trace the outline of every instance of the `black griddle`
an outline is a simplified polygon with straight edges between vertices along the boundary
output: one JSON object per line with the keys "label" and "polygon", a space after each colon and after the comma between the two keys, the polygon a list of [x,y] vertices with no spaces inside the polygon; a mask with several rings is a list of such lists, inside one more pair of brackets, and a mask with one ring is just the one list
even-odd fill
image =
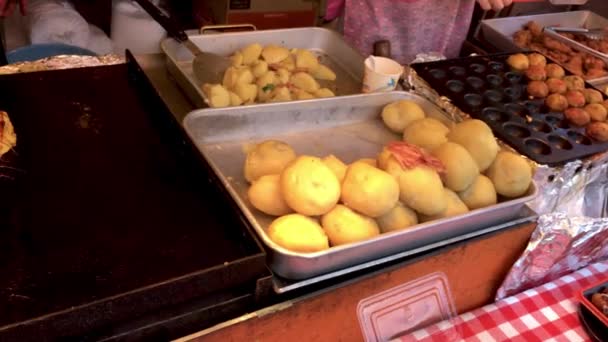
{"label": "black griddle", "polygon": [[236,288],[245,288],[267,274],[264,252],[239,212],[221,189],[206,165],[132,56],[128,54],[128,64],[0,76],[0,109],[8,112],[18,135],[17,147],[0,159],[0,340],[44,340],[82,336],[92,331],[149,315],[169,306],[181,305]]}

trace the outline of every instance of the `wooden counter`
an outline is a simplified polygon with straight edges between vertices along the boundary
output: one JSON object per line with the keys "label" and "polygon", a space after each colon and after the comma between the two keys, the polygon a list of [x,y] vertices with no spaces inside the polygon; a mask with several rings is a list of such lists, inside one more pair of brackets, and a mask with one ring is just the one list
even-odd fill
{"label": "wooden counter", "polygon": [[424,276],[434,272],[443,272],[448,279],[454,304],[459,314],[492,302],[496,291],[512,265],[525,248],[536,224],[530,223],[488,235],[470,242],[447,248],[437,254],[410,261],[364,277],[253,313],[252,313],[178,340],[184,342],[219,341],[358,341],[363,339],[357,315],[357,306],[360,300]]}

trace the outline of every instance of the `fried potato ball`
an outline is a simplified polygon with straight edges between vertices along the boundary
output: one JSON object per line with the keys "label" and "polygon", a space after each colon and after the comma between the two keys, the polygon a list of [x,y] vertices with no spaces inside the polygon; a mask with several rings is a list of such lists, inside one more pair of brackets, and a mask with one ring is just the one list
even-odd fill
{"label": "fried potato ball", "polygon": [[542,55],[538,53],[532,53],[528,55],[529,63],[530,67],[535,66],[540,66],[544,68],[545,67],[547,63],[546,58]]}
{"label": "fried potato ball", "polygon": [[416,212],[410,208],[404,205],[400,202],[397,202],[396,206],[389,211],[385,214],[381,216],[376,218],[378,224],[382,233],[406,229],[417,224],[418,220]]}
{"label": "fried potato ball", "polygon": [[399,174],[404,170],[401,165],[388,149],[384,148],[382,152],[378,155],[377,160],[377,164],[380,169],[388,173],[396,179],[398,179]]}
{"label": "fried potato ball", "polygon": [[536,80],[534,81],[530,81],[527,86],[526,88],[529,95],[534,97],[537,98],[546,98],[549,93],[549,89],[546,83],[540,80]]}
{"label": "fried potato ball", "polygon": [[407,100],[401,100],[389,104],[384,107],[381,114],[382,119],[387,127],[394,132],[402,134],[407,126],[417,120],[423,119],[425,116],[423,109],[415,102]]}
{"label": "fried potato ball", "polygon": [[563,78],[567,86],[568,90],[580,90],[578,91],[585,89],[585,86],[584,79],[579,76],[573,75],[568,75],[570,76],[566,76]]}
{"label": "fried potato ball", "polygon": [[550,78],[545,82],[547,85],[548,89],[550,93],[565,94],[567,91],[567,87],[564,81],[560,79],[554,78]]}
{"label": "fried potato ball", "polygon": [[380,230],[375,220],[352,210],[346,206],[338,204],[321,218],[322,226],[327,235],[332,246],[347,244],[366,240],[380,234]]}
{"label": "fried potato ball", "polygon": [[346,173],[347,167],[347,165],[334,155],[332,154],[327,156],[322,159],[323,163],[331,169],[338,179],[341,184],[343,182]]}
{"label": "fried potato ball", "polygon": [[438,120],[431,118],[424,118],[415,121],[406,127],[403,133],[403,140],[411,144],[416,145],[425,149],[428,151],[433,151],[433,150],[447,141],[447,134],[451,130]]}
{"label": "fried potato ball", "polygon": [[329,243],[328,238],[325,232],[316,220],[299,214],[289,214],[275,219],[270,225],[268,229],[268,235],[271,240],[283,248],[296,252],[309,253],[325,250],[329,248]]}
{"label": "fried potato ball", "polygon": [[393,208],[399,199],[399,185],[395,179],[389,174],[379,169],[362,162],[355,162],[348,167],[342,185],[341,201],[347,206],[361,213],[371,217],[377,217],[385,214]]}
{"label": "fried potato ball", "polygon": [[247,154],[244,169],[244,176],[247,181],[252,182],[265,175],[280,174],[288,163],[292,162],[296,157],[295,151],[287,144],[283,142],[275,140],[267,140],[255,145]]}
{"label": "fried potato ball", "polygon": [[409,169],[405,169],[399,174],[398,179],[400,193],[399,198],[401,202],[421,214],[426,215],[435,215],[444,211],[447,206],[447,200],[444,195],[442,181],[436,171],[428,167],[422,166]]}
{"label": "fried potato ball", "polygon": [[495,160],[488,170],[487,176],[493,183],[497,193],[506,197],[513,198],[524,195],[530,186],[532,178],[532,171],[531,167],[524,158],[514,153],[506,151],[500,151]]}
{"label": "fried potato ball", "polygon": [[331,169],[324,164],[320,158],[309,156],[300,156],[286,166],[281,175],[281,191],[286,202],[290,208],[303,215],[314,216],[322,215],[330,211],[337,203],[340,198],[340,183],[338,179]]}
{"label": "fried potato ball", "polygon": [[370,158],[362,158],[360,159],[359,159],[353,163],[352,164],[359,162],[361,162],[369,165],[373,167],[378,167],[376,159]]}
{"label": "fried potato ball", "polygon": [[523,71],[529,68],[529,60],[528,58],[525,54],[519,53],[516,54],[510,55],[507,59],[507,64],[512,68],[518,71]]}
{"label": "fried potato ball", "polygon": [[464,147],[470,154],[476,162],[480,172],[484,172],[494,160],[499,149],[498,145],[489,126],[480,120],[473,119],[464,121],[455,125],[447,136],[449,141],[456,143]]}
{"label": "fried potato ball", "polygon": [[432,154],[442,162],[446,169],[446,174],[444,178],[445,184],[446,187],[454,191],[462,191],[469,187],[475,180],[479,174],[479,169],[476,162],[466,149],[460,145],[452,142],[447,142],[434,150]]}
{"label": "fried potato ball", "polygon": [[277,175],[266,175],[261,177],[252,184],[248,190],[248,196],[249,200],[254,207],[265,214],[276,216],[282,216],[293,212],[291,208],[286,204],[282,196],[280,184],[280,175],[276,174]]}
{"label": "fried potato ball", "polygon": [[568,90],[565,95],[568,102],[569,106],[574,107],[583,107],[585,104],[585,98],[582,92],[581,91],[573,90]]}
{"label": "fried potato ball", "polygon": [[608,123],[604,122],[594,122],[586,126],[586,134],[597,141],[604,142],[608,141]]}
{"label": "fried potato ball", "polygon": [[554,63],[550,63],[546,65],[545,70],[548,78],[555,78],[560,79],[564,78],[565,74],[565,70],[560,66]]}
{"label": "fried potato ball", "polygon": [[486,207],[497,203],[497,196],[496,191],[492,182],[489,178],[483,175],[479,175],[473,183],[473,184],[463,191],[458,194],[463,203],[471,210]]}
{"label": "fried potato ball", "polygon": [[552,94],[548,96],[545,100],[545,104],[551,111],[558,112],[563,112],[568,106],[568,102],[567,98],[563,95],[559,94],[555,93],[557,94]]}
{"label": "fried potato ball", "polygon": [[598,103],[593,103],[586,106],[585,106],[584,110],[589,114],[591,121],[596,121],[601,122],[606,121],[606,120],[608,116],[608,111],[602,104]]}
{"label": "fried potato ball", "polygon": [[571,123],[577,126],[581,127],[587,125],[591,120],[589,113],[587,113],[584,109],[580,108],[569,108],[564,111],[564,115],[567,120]]}
{"label": "fried potato ball", "polygon": [[547,77],[546,71],[544,67],[545,66],[537,65],[535,66],[530,66],[525,72],[526,77],[531,80],[536,81],[544,81]]}
{"label": "fried potato ball", "polygon": [[437,214],[428,216],[424,215],[420,217],[421,222],[427,222],[444,218],[460,215],[468,212],[469,209],[462,201],[458,196],[458,195],[451,190],[444,187],[444,197],[446,198],[447,204],[446,208],[441,212]]}
{"label": "fried potato ball", "polygon": [[591,104],[600,103],[604,100],[602,95],[600,91],[593,89],[592,89],[587,88],[582,90],[586,103]]}

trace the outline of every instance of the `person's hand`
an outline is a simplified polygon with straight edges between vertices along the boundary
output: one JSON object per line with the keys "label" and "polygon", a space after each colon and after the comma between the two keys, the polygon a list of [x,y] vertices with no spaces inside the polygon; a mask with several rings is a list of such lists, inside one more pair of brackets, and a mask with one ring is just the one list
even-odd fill
{"label": "person's hand", "polygon": [[499,11],[506,7],[507,7],[512,4],[512,0],[477,0],[480,6],[483,10],[490,10]]}
{"label": "person's hand", "polygon": [[12,15],[13,12],[17,4],[19,4],[20,11],[22,15],[26,15],[27,0],[0,0],[0,17],[4,17]]}

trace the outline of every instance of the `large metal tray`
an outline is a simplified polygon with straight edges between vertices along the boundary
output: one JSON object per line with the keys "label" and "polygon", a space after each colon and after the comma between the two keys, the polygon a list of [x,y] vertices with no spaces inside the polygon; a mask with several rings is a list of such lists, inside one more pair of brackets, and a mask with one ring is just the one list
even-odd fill
{"label": "large metal tray", "polygon": [[[483,20],[481,23],[481,31],[484,40],[501,50],[507,52],[520,51],[521,49],[513,43],[513,35],[530,21],[534,21],[543,26],[551,26],[574,27],[585,28],[608,27],[608,19],[590,11],[573,11],[568,12],[534,15]],[[588,80],[592,85],[597,86],[608,83],[608,77],[603,77],[595,79]]]}
{"label": "large metal tray", "polygon": [[[265,45],[272,44],[284,46],[290,48],[300,48],[307,49],[318,55],[322,63],[331,68],[336,74],[335,90],[337,95],[360,94],[363,75],[364,59],[358,52],[347,44],[340,35],[333,31],[326,29],[313,27],[311,28],[301,28],[224,33],[190,35],[190,39],[203,50],[226,56],[230,55],[249,44],[258,43]],[[199,108],[208,108],[200,83],[195,77],[192,70],[192,64],[193,56],[190,51],[172,38],[167,38],[160,45],[167,58],[167,66],[169,71],[193,103]]]}
{"label": "large metal tray", "polygon": [[385,104],[402,99],[410,99],[420,104],[429,115],[450,122],[435,105],[418,96],[404,92],[391,92],[277,104],[245,107],[238,111],[223,109],[201,110],[190,113],[183,121],[184,128],[217,174],[269,250],[271,269],[279,276],[290,279],[303,279],[419,247],[479,230],[492,225],[510,220],[517,216],[524,205],[536,195],[536,189],[533,185],[525,197],[500,203],[491,207],[472,211],[464,215],[421,224],[415,228],[382,235],[363,242],[334,247],[322,252],[312,253],[295,253],[282,248],[268,238],[265,229],[274,218],[262,214],[249,205],[246,195],[248,185],[243,176],[243,167],[245,156],[243,149],[247,144],[270,138],[286,141],[300,154],[309,154],[319,156],[334,154],[348,163],[363,157],[375,157],[386,143],[401,138],[385,128],[378,115]]}

